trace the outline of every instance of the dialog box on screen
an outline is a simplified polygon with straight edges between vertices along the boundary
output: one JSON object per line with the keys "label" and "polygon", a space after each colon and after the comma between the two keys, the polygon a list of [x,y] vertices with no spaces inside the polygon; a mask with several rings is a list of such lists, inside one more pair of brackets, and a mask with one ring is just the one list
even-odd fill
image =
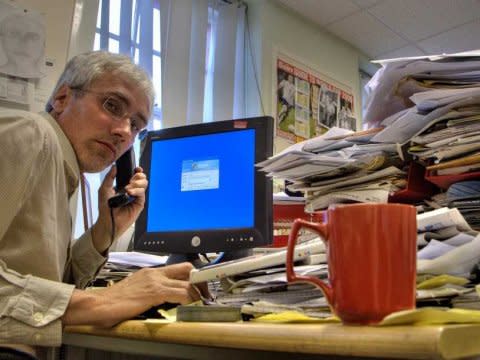
{"label": "dialog box on screen", "polygon": [[219,185],[219,159],[209,159],[207,160],[184,160],[182,163],[181,191],[191,191],[213,189],[218,189]]}

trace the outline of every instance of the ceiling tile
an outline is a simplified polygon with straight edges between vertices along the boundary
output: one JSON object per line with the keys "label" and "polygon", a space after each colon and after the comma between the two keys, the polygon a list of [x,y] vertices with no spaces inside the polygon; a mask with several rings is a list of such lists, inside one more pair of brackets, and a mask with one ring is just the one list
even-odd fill
{"label": "ceiling tile", "polygon": [[356,4],[349,0],[332,1],[330,0],[278,0],[287,7],[293,9],[300,14],[321,25],[325,25],[352,14],[360,10],[360,9]]}
{"label": "ceiling tile", "polygon": [[382,0],[352,0],[354,3],[362,9],[365,9],[371,7],[376,4],[380,2]]}
{"label": "ceiling tile", "polygon": [[369,56],[374,58],[379,54],[391,51],[407,45],[406,41],[397,35],[372,16],[365,12],[361,12],[349,16],[327,26],[327,30],[335,34],[341,38],[364,52]]}
{"label": "ceiling tile", "polygon": [[386,0],[366,10],[396,32],[409,40],[415,41],[427,38],[454,27],[464,24],[480,17],[480,1],[476,0],[424,0],[420,1],[416,0]]}
{"label": "ceiling tile", "polygon": [[480,20],[472,22],[435,36],[418,42],[418,46],[429,54],[435,54],[448,53],[480,49]]}
{"label": "ceiling tile", "polygon": [[404,57],[409,57],[420,56],[429,55],[425,53],[425,52],[418,48],[414,46],[409,45],[409,46],[404,47],[394,50],[390,52],[381,54],[376,57],[376,60],[384,59],[388,59]]}

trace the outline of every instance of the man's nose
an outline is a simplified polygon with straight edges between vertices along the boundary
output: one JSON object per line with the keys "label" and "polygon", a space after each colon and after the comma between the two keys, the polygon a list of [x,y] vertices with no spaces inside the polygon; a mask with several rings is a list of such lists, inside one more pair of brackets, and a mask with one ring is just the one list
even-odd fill
{"label": "man's nose", "polygon": [[121,119],[115,119],[113,122],[112,127],[112,131],[115,135],[120,136],[126,140],[130,140],[132,137],[131,124],[130,119],[129,117],[125,117]]}

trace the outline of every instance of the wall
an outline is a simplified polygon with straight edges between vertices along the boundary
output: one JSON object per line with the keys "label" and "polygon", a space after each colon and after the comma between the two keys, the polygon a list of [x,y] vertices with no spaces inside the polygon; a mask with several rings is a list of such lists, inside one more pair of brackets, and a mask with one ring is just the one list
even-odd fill
{"label": "wall", "polygon": [[[323,30],[317,25],[287,9],[273,0],[247,0],[250,31],[254,60],[257,69],[259,82],[264,107],[266,115],[272,115],[275,109],[272,103],[274,67],[274,54],[279,51],[297,59],[317,71],[351,88],[355,98],[355,113],[360,125],[361,117],[360,84],[358,71],[361,61],[365,60],[366,56],[347,43]],[[257,116],[263,113],[258,97],[258,92],[252,69],[252,60],[248,49],[247,58],[248,69],[246,73],[247,91],[247,116]],[[276,145],[275,151],[277,152],[289,144],[280,140]]]}
{"label": "wall", "polygon": [[13,5],[20,8],[37,11],[44,17],[46,32],[45,59],[51,65],[46,66],[46,76],[34,82],[34,96],[29,106],[20,106],[10,102],[1,102],[0,106],[20,108],[26,110],[39,111],[43,110],[47,100],[68,59],[72,56],[81,52],[92,50],[98,4],[98,0],[13,0],[9,0]]}

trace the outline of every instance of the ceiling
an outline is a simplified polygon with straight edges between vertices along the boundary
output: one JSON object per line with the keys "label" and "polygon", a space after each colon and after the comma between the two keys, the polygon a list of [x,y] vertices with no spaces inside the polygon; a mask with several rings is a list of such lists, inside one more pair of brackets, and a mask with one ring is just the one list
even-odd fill
{"label": "ceiling", "polygon": [[316,23],[326,30],[351,44],[372,59],[384,59],[400,57],[430,55],[480,49],[480,0],[278,0],[280,3]]}

